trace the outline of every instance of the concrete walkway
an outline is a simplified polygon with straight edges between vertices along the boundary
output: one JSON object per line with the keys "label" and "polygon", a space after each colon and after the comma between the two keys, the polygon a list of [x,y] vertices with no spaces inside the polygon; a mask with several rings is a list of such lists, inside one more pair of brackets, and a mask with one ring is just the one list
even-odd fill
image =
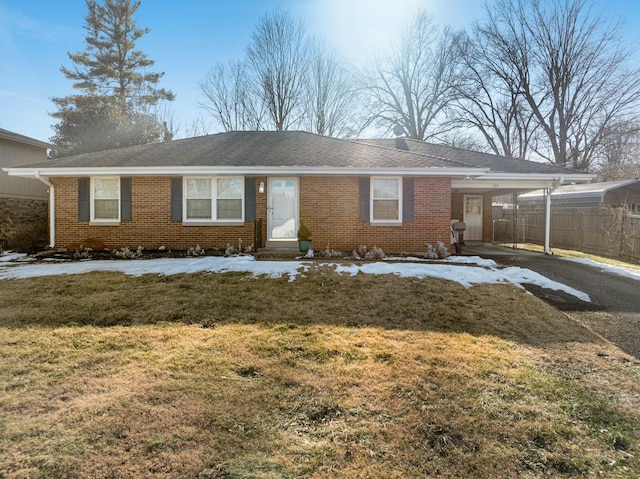
{"label": "concrete walkway", "polygon": [[640,281],[614,274],[604,269],[545,254],[490,245],[478,245],[463,248],[463,255],[484,257],[492,259],[498,263],[507,266],[518,266],[535,271],[551,279],[587,293],[591,299],[590,303],[583,302],[572,296],[540,288],[533,285],[524,285],[530,292],[563,311],[576,320],[617,345],[626,352],[640,359]]}

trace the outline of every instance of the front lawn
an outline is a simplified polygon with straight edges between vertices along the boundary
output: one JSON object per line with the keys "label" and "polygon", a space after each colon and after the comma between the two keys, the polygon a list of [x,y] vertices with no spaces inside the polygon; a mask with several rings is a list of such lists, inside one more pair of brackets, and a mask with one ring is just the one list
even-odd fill
{"label": "front lawn", "polygon": [[456,283],[431,279],[403,279],[392,276],[342,276],[322,267],[294,280],[258,278],[239,273],[128,277],[116,272],[0,281],[0,478],[228,478],[589,477],[637,477],[640,473],[640,364],[547,305],[512,285],[482,285],[467,289]]}

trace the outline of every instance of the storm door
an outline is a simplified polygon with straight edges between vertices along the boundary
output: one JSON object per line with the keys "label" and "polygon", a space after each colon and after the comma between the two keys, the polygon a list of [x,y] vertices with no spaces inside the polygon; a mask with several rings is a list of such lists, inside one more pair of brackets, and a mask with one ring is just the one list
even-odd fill
{"label": "storm door", "polygon": [[268,228],[269,234],[269,241],[289,241],[297,239],[298,195],[298,183],[296,178],[271,178],[269,181]]}

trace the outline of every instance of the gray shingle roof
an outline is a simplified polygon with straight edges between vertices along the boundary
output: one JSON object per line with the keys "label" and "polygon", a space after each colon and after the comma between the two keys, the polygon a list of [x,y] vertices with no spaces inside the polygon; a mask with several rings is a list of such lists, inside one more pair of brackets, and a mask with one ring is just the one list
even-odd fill
{"label": "gray shingle roof", "polygon": [[[409,151],[435,158],[457,163],[461,166],[485,168],[489,168],[493,172],[511,173],[554,174],[562,174],[579,173],[578,171],[543,163],[511,158],[480,152],[455,148],[408,139],[403,139]],[[372,144],[389,147],[395,147],[396,139],[373,139],[371,140],[360,140]]]}
{"label": "gray shingle roof", "polygon": [[[363,142],[327,137],[305,132],[289,131],[278,132],[252,131],[248,132],[230,132],[133,147],[129,147],[72,156],[47,161],[41,165],[48,168],[81,167],[131,167],[200,166],[227,167],[359,167],[454,168],[465,167],[455,162]],[[40,165],[29,165],[29,167],[39,167]]]}
{"label": "gray shingle roof", "polygon": [[493,172],[533,174],[569,174],[578,172],[550,165],[426,143],[413,140],[405,140],[406,149],[397,148],[395,139],[363,140],[338,139],[300,131],[243,131],[222,133],[172,141],[77,155],[25,166],[27,168],[79,168],[102,167],[106,168],[149,167],[298,167],[363,168],[478,168],[489,169]]}

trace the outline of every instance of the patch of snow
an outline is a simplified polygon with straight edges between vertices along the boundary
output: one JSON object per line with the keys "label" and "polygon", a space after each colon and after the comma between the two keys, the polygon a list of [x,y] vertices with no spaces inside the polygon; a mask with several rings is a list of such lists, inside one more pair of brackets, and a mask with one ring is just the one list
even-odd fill
{"label": "patch of snow", "polygon": [[493,259],[485,259],[478,256],[450,256],[445,259],[431,259],[408,256],[406,257],[386,257],[384,261],[395,262],[420,262],[433,264],[436,263],[445,263],[464,264],[480,266],[491,268],[499,267],[498,265]]}
{"label": "patch of snow", "polygon": [[17,253],[4,253],[6,254],[0,256],[0,262],[7,262],[21,259],[26,258],[27,254]]}
{"label": "patch of snow", "polygon": [[421,279],[430,277],[458,282],[467,288],[477,284],[500,284],[511,283],[520,287],[524,284],[534,284],[544,288],[556,291],[563,291],[576,297],[585,302],[590,302],[590,297],[585,293],[563,284],[549,279],[540,274],[524,268],[516,267],[501,268],[470,266],[457,266],[434,263],[427,264],[423,263],[366,263],[360,266],[354,265],[336,265],[336,271],[354,276],[361,272],[365,274],[392,274],[402,277],[413,277]]}
{"label": "patch of snow", "polygon": [[253,256],[223,257],[210,257],[178,258],[164,258],[148,260],[131,260],[127,261],[111,260],[93,260],[78,262],[50,263],[11,265],[0,264],[0,279],[15,279],[45,276],[79,274],[95,271],[112,271],[134,276],[138,276],[146,274],[171,275],[186,273],[209,272],[245,272],[277,278],[287,273],[292,281],[306,267],[300,263],[292,262],[257,262]]}
{"label": "patch of snow", "polygon": [[632,279],[636,280],[640,280],[640,270],[631,268],[627,268],[620,266],[611,265],[598,262],[590,259],[584,258],[562,258],[562,259],[579,263],[598,268],[603,271],[608,272]]}
{"label": "patch of snow", "polygon": [[[17,263],[4,260],[0,263],[0,279],[17,279],[44,276],[79,274],[95,271],[112,271],[134,276],[147,274],[166,275],[203,272],[221,273],[228,272],[243,272],[258,276],[265,275],[272,278],[280,278],[287,274],[291,282],[319,263],[299,261],[258,261],[252,256],[167,258],[143,260],[94,260],[77,262]],[[518,267],[499,268],[493,260],[484,260],[478,257],[453,257],[459,259],[427,262],[423,261],[379,261],[360,265],[345,263],[328,263],[327,266],[332,267],[339,273],[352,275],[363,274],[392,274],[402,277],[425,278],[430,277],[458,282],[467,288],[476,284],[512,284],[520,286],[527,283],[535,284],[541,287],[565,292],[587,302],[591,302],[589,296],[580,291],[549,279],[530,270]]]}

